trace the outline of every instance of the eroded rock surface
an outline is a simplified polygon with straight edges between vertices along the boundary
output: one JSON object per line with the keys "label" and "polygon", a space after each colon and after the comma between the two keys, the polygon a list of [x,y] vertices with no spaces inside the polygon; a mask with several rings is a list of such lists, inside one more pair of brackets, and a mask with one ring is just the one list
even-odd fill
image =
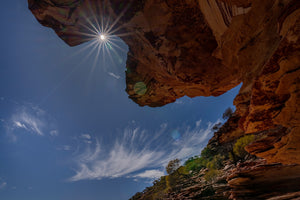
{"label": "eroded rock surface", "polygon": [[300,198],[300,194],[294,191],[300,191],[300,165],[283,165],[278,163],[274,164],[268,164],[263,160],[256,160],[245,162],[240,164],[230,172],[230,174],[227,179],[231,189],[230,193],[232,199],[243,199],[248,200],[255,199],[259,200],[260,199],[293,199]]}
{"label": "eroded rock surface", "polygon": [[[41,24],[53,28],[59,37],[71,46],[78,45],[91,39],[93,24],[103,19],[110,24],[114,24],[112,31],[123,39],[129,47],[126,76],[127,92],[132,100],[142,106],[162,106],[186,95],[190,97],[201,96],[218,96],[243,82],[243,86],[235,99],[236,112],[211,140],[209,144],[221,149],[232,143],[245,134],[255,134],[259,139],[247,146],[246,150],[254,155],[266,159],[265,168],[259,168],[270,172],[268,179],[273,176],[273,171],[287,166],[297,170],[293,172],[295,180],[299,181],[300,147],[300,116],[299,112],[300,96],[300,0],[294,0],[143,0],[28,0],[30,9]],[[253,174],[258,168],[252,167],[243,172],[254,177],[254,184],[263,184],[264,180]],[[295,188],[287,194],[280,194],[283,199],[299,195]],[[228,182],[233,187],[241,187],[242,180],[233,179]],[[234,188],[231,198],[241,198]],[[272,167],[274,163],[281,163]]]}

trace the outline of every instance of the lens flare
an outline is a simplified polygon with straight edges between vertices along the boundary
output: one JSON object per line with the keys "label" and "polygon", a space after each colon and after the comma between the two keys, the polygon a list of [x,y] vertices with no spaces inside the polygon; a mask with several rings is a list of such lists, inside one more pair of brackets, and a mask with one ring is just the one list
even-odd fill
{"label": "lens flare", "polygon": [[103,34],[99,34],[98,38],[99,37],[98,39],[101,41],[105,41],[106,40],[106,36]]}
{"label": "lens flare", "polygon": [[[113,73],[110,71],[116,70],[118,66],[122,61],[119,51],[127,53],[128,49],[121,45],[121,41],[120,37],[126,37],[135,34],[135,32],[124,32],[120,31],[125,27],[122,25],[118,25],[119,21],[124,15],[132,3],[128,3],[119,14],[118,16],[114,16],[114,19],[109,15],[105,9],[107,8],[107,1],[100,1],[104,3],[99,3],[99,10],[92,6],[91,1],[85,1],[88,12],[79,12],[80,19],[78,19],[78,23],[81,28],[73,33],[80,36],[82,42],[89,42],[77,51],[67,59],[77,56],[83,52],[88,51],[81,61],[75,65],[69,73],[42,99],[41,104],[47,100],[58,88],[62,86],[65,81],[71,77],[72,73],[80,67],[86,61],[90,59],[91,55],[95,55],[93,59],[92,64],[90,68],[89,80],[95,69],[97,66],[101,66],[108,75],[112,76]],[[143,95],[147,90],[146,86],[139,83],[136,87],[136,91],[139,95]],[[111,63],[108,70],[106,65],[106,61],[108,58]],[[115,79],[119,79],[119,75],[114,75]],[[63,31],[67,31],[68,26],[64,28],[63,27]],[[101,61],[101,64],[98,62]]]}
{"label": "lens flare", "polygon": [[175,141],[179,141],[181,139],[181,135],[179,131],[177,130],[173,130],[171,134],[171,136]]}
{"label": "lens flare", "polygon": [[137,82],[134,86],[134,90],[136,94],[140,95],[144,95],[147,91],[147,87],[145,83],[143,82]]}
{"label": "lens flare", "polygon": [[[82,41],[90,41],[90,43],[83,48],[79,50],[79,53],[88,50],[89,52],[87,56],[84,57],[87,59],[92,55],[95,55],[93,59],[93,63],[91,67],[91,75],[96,67],[97,66],[101,66],[106,71],[107,69],[111,71],[117,68],[119,59],[120,58],[119,51],[120,50],[123,52],[127,53],[127,49],[122,46],[120,37],[126,37],[130,35],[134,34],[134,32],[124,32],[124,25],[119,25],[119,21],[125,13],[131,4],[128,2],[118,16],[111,16],[107,10],[107,2],[103,1],[99,5],[99,9],[95,9],[90,2],[86,0],[88,12],[82,12],[78,21],[79,25],[81,26],[77,34],[82,36]],[[107,59],[111,61],[112,65],[108,68],[106,63]],[[145,93],[146,89],[142,89],[142,91],[138,91],[139,94]],[[101,61],[101,64],[98,62]]]}

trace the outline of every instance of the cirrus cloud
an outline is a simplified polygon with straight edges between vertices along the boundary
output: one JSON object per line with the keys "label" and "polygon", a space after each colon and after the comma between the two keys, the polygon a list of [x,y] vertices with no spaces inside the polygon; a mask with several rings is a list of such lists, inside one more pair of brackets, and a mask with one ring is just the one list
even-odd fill
{"label": "cirrus cloud", "polygon": [[51,136],[58,136],[59,132],[55,129],[52,128],[56,128],[54,126],[53,119],[42,109],[37,106],[35,106],[32,104],[23,104],[23,105],[16,103],[16,107],[14,111],[10,116],[8,119],[3,119],[3,123],[6,130],[7,135],[13,139],[14,142],[15,140],[16,142],[18,133],[21,131],[24,133],[30,133],[34,135],[43,136],[47,133]]}
{"label": "cirrus cloud", "polygon": [[155,170],[156,169],[152,170],[147,170],[141,173],[139,173],[133,176],[133,177],[142,178],[151,178],[155,179],[159,178],[164,175],[164,171],[159,170]]}
{"label": "cirrus cloud", "polygon": [[[171,133],[173,129],[168,128],[168,124],[162,124],[157,131],[153,132],[137,127],[128,127],[123,131],[122,136],[117,137],[110,149],[100,148],[102,146],[97,138],[93,139],[96,141],[94,145],[89,144],[83,152],[75,157],[74,161],[77,167],[75,171],[75,175],[69,179],[69,181],[90,180],[99,180],[105,178],[130,177],[135,178],[148,178],[152,179],[160,177],[164,174],[162,170],[157,170],[164,168],[170,160],[177,158],[183,160],[184,160],[192,156],[200,154],[201,150],[206,144],[213,134],[211,130],[215,123],[208,123],[204,129],[201,125],[201,121],[196,121],[194,126],[188,126],[176,128],[177,135],[176,139],[172,138]],[[216,123],[220,123],[219,119]]]}
{"label": "cirrus cloud", "polygon": [[0,177],[0,190],[5,189],[7,185],[7,182],[5,181]]}

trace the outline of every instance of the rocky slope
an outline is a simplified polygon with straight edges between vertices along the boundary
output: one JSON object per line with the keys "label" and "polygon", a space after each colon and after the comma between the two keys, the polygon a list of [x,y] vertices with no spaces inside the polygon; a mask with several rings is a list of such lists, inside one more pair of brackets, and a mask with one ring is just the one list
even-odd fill
{"label": "rocky slope", "polygon": [[[41,24],[53,28],[59,37],[71,46],[93,39],[91,29],[94,23],[103,21],[108,22],[110,27],[114,25],[111,30],[125,41],[129,47],[126,76],[127,92],[132,100],[142,106],[162,106],[186,95],[190,97],[201,96],[218,96],[243,82],[243,86],[234,101],[236,108],[236,113],[211,140],[209,145],[214,146],[224,152],[228,146],[245,134],[257,135],[259,139],[247,146],[246,150],[252,154],[265,159],[265,166],[255,162],[251,164],[249,168],[237,168],[241,172],[227,177],[231,188],[231,198],[244,199],[237,191],[243,191],[250,198],[251,194],[260,198],[266,198],[262,195],[271,191],[262,191],[250,188],[254,185],[263,185],[272,182],[275,172],[282,172],[277,180],[278,186],[299,181],[300,147],[300,114],[299,110],[300,92],[300,0],[136,0],[28,0],[29,8]],[[298,188],[290,186],[287,190],[288,195],[297,196]],[[292,199],[283,192],[277,192],[281,199]],[[255,172],[259,170],[266,171],[262,177]],[[247,175],[251,177],[252,182],[248,180]]]}
{"label": "rocky slope", "polygon": [[176,199],[181,200],[196,199],[200,199],[211,200],[209,199],[222,200],[227,199],[230,195],[229,191],[229,186],[226,180],[226,175],[227,171],[224,169],[223,173],[212,182],[208,182],[203,178],[207,170],[204,169],[192,175],[188,176],[181,176],[177,178],[178,184],[170,191],[160,195],[153,195],[154,191],[153,186],[145,189],[144,191],[133,196],[130,200],[137,200],[144,199],[142,200],[163,199],[167,200]]}
{"label": "rocky slope", "polygon": [[177,177],[177,184],[167,191],[160,193],[157,192],[157,188],[154,186],[146,188],[144,191],[136,194],[129,200],[151,200],[155,199],[176,200],[189,200],[193,199],[218,200],[232,199],[255,200],[276,200],[300,199],[300,184],[300,167],[297,165],[293,165],[285,166],[281,164],[267,164],[265,160],[261,159],[251,159],[237,165],[230,164],[226,165],[223,169],[219,170],[219,174],[212,180],[208,181],[205,178],[205,174],[207,173],[207,169],[203,169],[189,176],[188,175]]}

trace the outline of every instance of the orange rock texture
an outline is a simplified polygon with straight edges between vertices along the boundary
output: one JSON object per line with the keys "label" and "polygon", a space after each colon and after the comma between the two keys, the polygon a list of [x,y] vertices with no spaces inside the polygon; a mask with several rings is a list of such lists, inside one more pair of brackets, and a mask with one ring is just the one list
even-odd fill
{"label": "orange rock texture", "polygon": [[249,161],[239,164],[229,173],[232,174],[228,176],[228,183],[231,188],[230,195],[230,199],[241,199],[245,200],[260,199],[277,200],[300,199],[300,185],[298,184],[300,180],[300,165],[291,165],[285,166],[279,163],[273,164],[266,164],[264,160],[257,160],[255,161]]}
{"label": "orange rock texture", "polygon": [[294,0],[130,0],[126,1],[116,0],[28,0],[30,9],[40,23],[53,29],[70,47],[92,39],[82,33],[89,33],[89,26],[95,22],[96,18],[105,19],[113,25],[115,21],[114,33],[120,36],[129,47],[126,76],[127,92],[132,100],[141,106],[161,106],[170,103],[183,96],[218,96],[241,83],[243,83],[239,93],[235,99],[236,111],[233,118],[229,119],[226,131],[216,133],[211,143],[222,145],[233,141],[246,134],[253,134],[258,135],[260,139],[246,147],[247,151],[259,157],[266,159],[268,163],[300,164],[300,32],[300,0]]}

